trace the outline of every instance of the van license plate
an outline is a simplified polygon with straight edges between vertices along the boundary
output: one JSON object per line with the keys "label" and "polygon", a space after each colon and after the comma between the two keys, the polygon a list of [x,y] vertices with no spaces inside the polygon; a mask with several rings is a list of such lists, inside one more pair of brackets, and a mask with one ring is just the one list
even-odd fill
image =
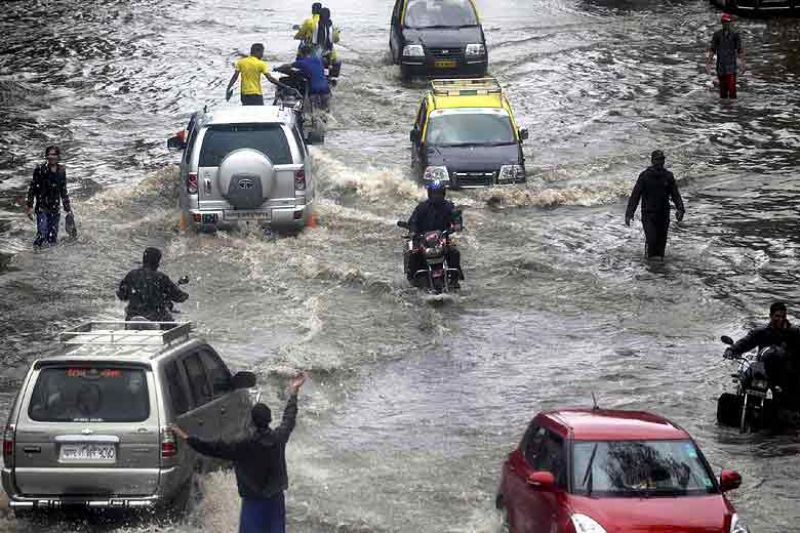
{"label": "van license plate", "polygon": [[454,60],[436,60],[434,63],[434,68],[455,68],[456,66],[456,61]]}
{"label": "van license plate", "polygon": [[59,461],[65,463],[77,463],[81,462],[100,463],[116,463],[116,447],[112,444],[65,444],[61,446],[59,454]]}
{"label": "van license plate", "polygon": [[271,212],[267,211],[224,211],[224,218],[227,220],[262,220],[269,221]]}

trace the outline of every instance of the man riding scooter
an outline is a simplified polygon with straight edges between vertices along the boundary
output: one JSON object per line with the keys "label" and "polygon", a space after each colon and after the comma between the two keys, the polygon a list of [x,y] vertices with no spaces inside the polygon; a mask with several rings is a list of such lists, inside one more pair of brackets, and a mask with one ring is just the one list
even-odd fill
{"label": "man riding scooter", "polygon": [[[117,291],[117,297],[121,300],[128,302],[125,321],[131,321],[137,318],[143,318],[149,321],[162,322],[173,322],[171,311],[172,302],[183,302],[188,299],[188,294],[180,290],[176,284],[165,274],[158,271],[161,258],[160,249],[149,247],[143,252],[142,267],[129,272],[121,282]],[[163,329],[170,329],[167,325]],[[182,279],[179,283],[186,282]]]}
{"label": "man riding scooter", "polygon": [[[435,180],[426,184],[428,199],[419,203],[408,220],[408,228],[413,239],[417,239],[426,232],[433,231],[443,231],[452,229],[455,222],[460,226],[460,213],[451,202],[446,199],[446,185],[444,181]],[[413,250],[407,251],[405,258],[407,279],[413,284],[417,271],[425,268],[425,260],[418,247],[414,245]],[[459,288],[459,280],[465,279],[460,264],[460,252],[454,245],[448,245],[445,251],[445,257],[449,266],[458,270],[458,279],[453,280],[452,287]]]}

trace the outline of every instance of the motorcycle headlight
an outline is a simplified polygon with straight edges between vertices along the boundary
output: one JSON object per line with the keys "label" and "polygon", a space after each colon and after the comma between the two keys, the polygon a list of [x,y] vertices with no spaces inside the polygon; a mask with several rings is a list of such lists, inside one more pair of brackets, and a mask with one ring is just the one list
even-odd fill
{"label": "motorcycle headlight", "polygon": [[428,181],[432,181],[437,180],[442,181],[449,182],[449,173],[446,166],[427,166],[423,175],[423,180]]}
{"label": "motorcycle headlight", "polygon": [[749,530],[739,518],[738,514],[734,513],[731,522],[730,533],[749,533]]}
{"label": "motorcycle headlight", "polygon": [[476,56],[485,54],[485,45],[478,43],[474,43],[472,44],[467,44],[466,49],[466,56]]}
{"label": "motorcycle headlight", "polygon": [[404,46],[403,51],[403,57],[424,57],[424,50],[422,45],[418,45],[414,44],[415,45],[408,45]]}
{"label": "motorcycle headlight", "polygon": [[498,181],[515,181],[524,177],[525,173],[524,168],[520,165],[503,165],[500,169],[498,177]]}
{"label": "motorcycle headlight", "polygon": [[607,533],[605,529],[593,519],[583,514],[574,514],[570,517],[576,533]]}

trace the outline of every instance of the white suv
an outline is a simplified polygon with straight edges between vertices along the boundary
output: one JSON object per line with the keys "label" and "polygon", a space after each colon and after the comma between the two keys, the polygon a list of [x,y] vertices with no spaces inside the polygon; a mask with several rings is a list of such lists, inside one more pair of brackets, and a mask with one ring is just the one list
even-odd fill
{"label": "white suv", "polygon": [[310,216],[314,198],[314,188],[309,155],[297,122],[297,115],[292,109],[276,106],[245,106],[194,113],[188,123],[186,140],[171,138],[169,145],[183,148],[180,170],[180,204],[185,222],[198,229],[207,231],[244,222],[254,222],[283,232],[300,233]]}

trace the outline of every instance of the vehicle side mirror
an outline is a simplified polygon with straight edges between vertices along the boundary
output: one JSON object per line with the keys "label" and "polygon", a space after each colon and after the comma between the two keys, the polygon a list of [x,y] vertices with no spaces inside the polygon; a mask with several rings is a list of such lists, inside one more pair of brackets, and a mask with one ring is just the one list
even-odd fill
{"label": "vehicle side mirror", "polygon": [[722,470],[719,481],[720,485],[720,489],[723,493],[729,491],[734,490],[740,487],[742,480],[741,476],[738,472],[730,470]]}
{"label": "vehicle side mirror", "polygon": [[721,342],[729,346],[734,344],[734,341],[728,336],[722,336],[720,340],[721,340]]}
{"label": "vehicle side mirror", "polygon": [[180,150],[185,149],[186,145],[186,130],[181,130],[173,136],[168,139],[167,144],[168,149],[173,150]]}
{"label": "vehicle side mirror", "polygon": [[523,128],[519,130],[519,134],[520,140],[527,140],[529,137],[529,132],[527,128]]}
{"label": "vehicle side mirror", "polygon": [[555,487],[555,477],[551,472],[545,471],[535,471],[530,474],[527,479],[527,483],[534,488],[541,490],[553,490]]}
{"label": "vehicle side mirror", "polygon": [[245,371],[240,371],[235,374],[232,378],[231,382],[234,389],[238,389],[251,388],[256,385],[256,377],[253,372]]}
{"label": "vehicle side mirror", "polygon": [[409,227],[409,225],[407,221],[399,220],[397,222],[397,226],[401,228],[408,229]]}
{"label": "vehicle side mirror", "polygon": [[409,136],[411,142],[415,143],[419,141],[420,137],[420,131],[416,129],[412,129]]}
{"label": "vehicle side mirror", "polygon": [[180,277],[177,282],[180,285],[184,285],[189,283],[189,277],[185,275],[181,277]]}

